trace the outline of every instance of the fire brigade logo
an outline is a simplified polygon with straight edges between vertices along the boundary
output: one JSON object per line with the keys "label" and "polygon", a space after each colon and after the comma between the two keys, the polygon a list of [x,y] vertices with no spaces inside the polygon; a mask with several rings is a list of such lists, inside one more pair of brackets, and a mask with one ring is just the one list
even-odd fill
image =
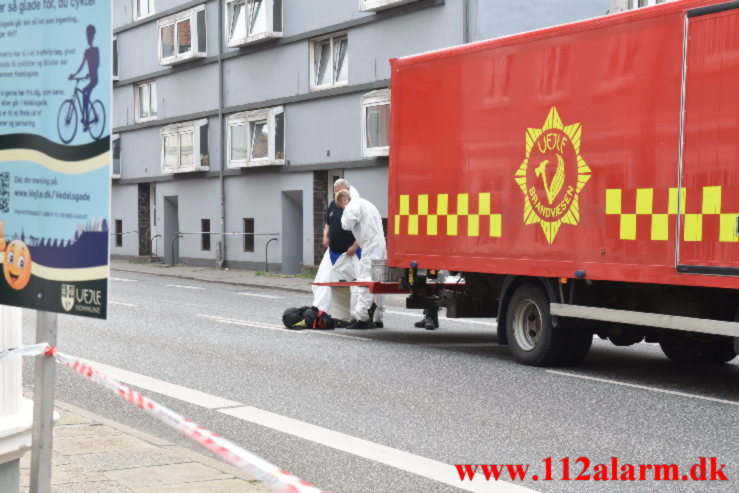
{"label": "fire brigade logo", "polygon": [[580,155],[582,127],[580,123],[564,126],[555,107],[552,108],[542,128],[528,128],[526,134],[526,157],[514,177],[525,197],[524,218],[525,225],[540,223],[549,245],[553,242],[562,224],[577,225],[580,219],[579,208],[579,194],[591,176],[591,170]]}

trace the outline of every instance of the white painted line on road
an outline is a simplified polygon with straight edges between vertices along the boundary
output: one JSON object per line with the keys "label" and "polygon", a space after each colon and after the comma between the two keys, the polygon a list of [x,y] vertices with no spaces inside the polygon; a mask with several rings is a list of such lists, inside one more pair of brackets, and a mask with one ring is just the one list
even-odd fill
{"label": "white painted line on road", "polygon": [[128,303],[113,301],[109,301],[109,303],[115,305],[119,305],[131,307],[135,307],[138,305]]}
{"label": "white painted line on road", "polygon": [[[497,322],[487,322],[475,320],[459,319],[440,318],[441,321],[444,321],[464,323],[476,325],[488,326],[497,327]],[[385,310],[385,314],[392,314],[410,317],[419,318],[419,319],[423,317],[422,313],[409,313],[389,310]]]}
{"label": "white painted line on road", "polygon": [[186,289],[200,290],[204,290],[206,288],[196,286],[184,285],[170,284],[166,284],[167,287],[172,287]]}
{"label": "white painted line on road", "polygon": [[566,376],[583,379],[635,388],[685,397],[700,399],[710,401],[739,406],[739,402],[692,394],[646,386],[628,383],[619,381],[588,376],[554,370],[545,370],[545,372]]}
{"label": "white painted line on road", "polygon": [[267,295],[258,293],[246,292],[238,292],[239,295],[255,297],[271,299],[284,299],[284,297],[280,296]]}
{"label": "white painted line on road", "polygon": [[456,468],[452,465],[430,459],[343,433],[249,406],[218,410],[222,413],[329,447],[405,471],[467,491],[476,492],[514,493],[534,492],[526,487],[500,481],[485,482],[482,474],[476,475],[473,481],[461,481]]}
{"label": "white painted line on road", "polygon": [[242,320],[210,315],[198,314],[197,316],[210,319],[216,322],[235,325],[262,328],[273,330],[278,330],[283,332],[287,332],[295,334],[302,334],[303,332],[299,330],[290,330],[283,326],[263,323],[261,322]]}
{"label": "white painted line on road", "polygon": [[138,280],[132,279],[119,278],[113,277],[109,277],[109,280],[113,281],[124,282],[138,282]]}
{"label": "white painted line on road", "polygon": [[311,331],[306,332],[310,334],[323,335],[338,337],[347,338],[365,341],[371,341],[372,339],[362,337],[354,336],[322,330],[311,330]]}
{"label": "white painted line on road", "polygon": [[424,343],[420,345],[431,347],[444,347],[475,348],[504,347],[497,343],[477,343],[472,342],[468,343]]}
{"label": "white painted line on road", "polygon": [[111,377],[122,382],[163,395],[210,409],[239,406],[240,403],[157,379],[111,366],[89,360],[82,360],[83,362],[88,363],[93,367],[105,373]]}

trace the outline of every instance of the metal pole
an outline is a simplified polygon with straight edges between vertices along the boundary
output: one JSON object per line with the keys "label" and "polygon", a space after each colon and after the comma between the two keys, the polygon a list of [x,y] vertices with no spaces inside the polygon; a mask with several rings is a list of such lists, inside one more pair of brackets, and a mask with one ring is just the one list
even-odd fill
{"label": "metal pole", "polygon": [[[51,480],[53,437],[53,423],[56,362],[53,357],[41,355],[36,357],[35,366],[34,391],[34,417],[32,449],[30,493],[49,493],[51,489]],[[57,314],[38,310],[37,315],[36,342],[41,343],[45,342],[51,346],[55,346],[57,339]]]}
{"label": "metal pole", "polygon": [[275,241],[279,238],[273,238],[267,241],[265,248],[265,272],[268,272],[268,250],[269,244],[273,241]]}
{"label": "metal pole", "polygon": [[170,265],[174,266],[176,263],[176,258],[174,246],[174,243],[176,239],[183,236],[181,233],[176,233],[173,237],[171,242],[172,256],[172,264]]}

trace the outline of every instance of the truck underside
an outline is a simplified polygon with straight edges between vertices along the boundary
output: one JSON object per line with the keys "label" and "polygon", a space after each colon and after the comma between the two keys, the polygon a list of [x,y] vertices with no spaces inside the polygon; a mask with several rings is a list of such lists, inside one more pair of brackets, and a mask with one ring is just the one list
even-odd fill
{"label": "truck underside", "polygon": [[641,342],[658,343],[666,356],[675,362],[689,364],[714,364],[728,362],[736,356],[739,337],[739,301],[734,290],[714,288],[568,279],[474,273],[462,273],[465,290],[434,289],[435,275],[419,272],[405,278],[411,293],[406,302],[409,308],[446,308],[447,318],[478,317],[497,318],[497,336],[499,344],[508,344],[514,357],[521,363],[538,366],[575,365],[588,355],[594,334],[619,346],[628,346]]}

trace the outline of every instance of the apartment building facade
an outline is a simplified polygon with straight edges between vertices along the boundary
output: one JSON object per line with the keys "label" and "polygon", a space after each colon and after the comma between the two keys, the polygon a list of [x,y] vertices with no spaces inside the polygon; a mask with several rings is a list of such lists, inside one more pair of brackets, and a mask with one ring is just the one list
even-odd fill
{"label": "apartment building facade", "polygon": [[335,178],[345,177],[387,217],[387,190],[390,68],[388,59],[603,15],[617,7],[662,2],[650,0],[113,0],[115,65],[113,126],[112,229],[111,255],[115,258],[150,256],[185,264],[257,269],[295,273],[306,265],[318,265],[324,249],[321,245],[324,215]]}

